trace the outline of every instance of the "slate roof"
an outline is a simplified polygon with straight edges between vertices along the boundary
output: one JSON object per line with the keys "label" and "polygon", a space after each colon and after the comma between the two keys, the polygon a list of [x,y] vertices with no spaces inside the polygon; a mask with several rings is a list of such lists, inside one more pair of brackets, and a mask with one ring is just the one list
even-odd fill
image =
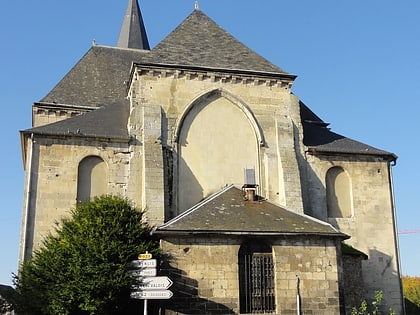
{"label": "slate roof", "polygon": [[124,49],[117,47],[93,46],[81,59],[64,77],[39,103],[62,104],[94,107],[109,104],[126,97],[127,82],[129,78],[132,63],[186,66],[233,70],[252,71],[273,74],[282,74],[295,78],[257,54],[241,43],[215,23],[209,17],[199,10],[194,10],[179,26],[151,51],[138,49]]}
{"label": "slate roof", "polygon": [[146,50],[132,49],[124,49],[115,47],[97,46],[92,46],[86,54],[81,59],[63,78],[39,103],[58,104],[98,107],[125,99],[127,95],[127,87],[130,71],[133,61],[137,61],[150,52]]}
{"label": "slate roof", "polygon": [[144,61],[152,63],[219,69],[251,71],[262,72],[276,74],[287,74],[286,72],[259,55],[239,41],[223,29],[199,9],[196,9],[172,32],[154,48]]}
{"label": "slate roof", "polygon": [[21,132],[25,134],[49,135],[62,136],[87,137],[127,140],[128,142],[129,137],[127,128],[127,124],[129,113],[129,104],[128,100],[122,100],[120,102],[103,106],[95,110],[61,121],[33,128]]}
{"label": "slate roof", "polygon": [[314,235],[347,238],[347,236],[338,231],[331,225],[308,216],[299,214],[285,209],[277,205],[265,200],[253,202],[244,200],[242,190],[234,186],[228,186],[219,192],[204,200],[192,208],[188,210],[164,224],[157,227],[153,233],[161,235],[184,234],[227,234],[250,235]]}
{"label": "slate roof", "polygon": [[[39,103],[59,107],[63,105],[78,106],[89,108],[101,107],[113,104],[124,104],[127,94],[127,86],[131,68],[133,63],[141,64],[170,65],[186,67],[196,67],[243,72],[256,72],[271,75],[289,76],[291,80],[295,78],[259,55],[241,43],[219,26],[200,10],[196,9],[171,33],[151,51],[139,49],[129,49],[118,47],[92,46],[89,50],[81,59]],[[372,147],[332,132],[328,129],[326,124],[301,102],[301,113],[304,131],[304,143],[311,152],[364,154],[379,155],[392,160],[397,159],[394,154]],[[50,125],[29,129],[24,132],[38,132],[42,134],[51,134],[63,135],[69,130],[85,130],[80,135],[86,135],[123,138],[127,138],[126,121],[122,121],[126,116],[126,107],[122,106],[123,111],[118,114],[118,107],[113,108],[114,115],[106,115],[102,112],[93,111],[77,119],[62,121]],[[133,15],[142,21],[136,0],[130,0],[126,13]],[[128,33],[123,24],[121,39]],[[95,124],[94,121],[101,121],[101,125]],[[145,33],[144,28],[139,34]],[[142,27],[141,23],[135,28]]]}
{"label": "slate roof", "polygon": [[309,151],[313,153],[342,154],[349,154],[370,155],[381,156],[389,160],[394,161],[398,158],[396,155],[390,152],[385,151],[365,144],[333,132],[328,127],[329,123],[326,123],[311,111],[304,103],[300,102],[300,110],[304,134],[303,142],[305,146],[307,146]]}

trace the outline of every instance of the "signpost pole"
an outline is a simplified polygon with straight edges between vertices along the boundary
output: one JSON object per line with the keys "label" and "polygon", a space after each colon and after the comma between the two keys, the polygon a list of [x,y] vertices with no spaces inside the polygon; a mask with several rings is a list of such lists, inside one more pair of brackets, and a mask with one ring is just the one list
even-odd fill
{"label": "signpost pole", "polygon": [[149,300],[145,299],[144,302],[144,313],[142,314],[147,315],[147,301]]}

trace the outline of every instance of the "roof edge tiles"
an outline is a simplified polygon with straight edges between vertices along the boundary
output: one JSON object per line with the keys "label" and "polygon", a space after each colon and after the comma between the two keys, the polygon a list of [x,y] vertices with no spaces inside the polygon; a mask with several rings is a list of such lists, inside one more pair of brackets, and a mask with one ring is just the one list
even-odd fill
{"label": "roof edge tiles", "polygon": [[184,230],[161,230],[155,229],[150,233],[153,235],[158,235],[162,236],[167,235],[167,236],[171,235],[184,236],[199,235],[203,236],[208,235],[220,235],[243,236],[279,236],[286,236],[290,237],[297,236],[310,236],[327,237],[331,237],[340,238],[344,240],[351,237],[343,233],[327,233],[305,232],[293,232],[295,233],[287,232],[264,232],[242,231],[244,232],[236,231],[226,231],[222,230],[206,231],[198,231],[190,230],[192,231]]}

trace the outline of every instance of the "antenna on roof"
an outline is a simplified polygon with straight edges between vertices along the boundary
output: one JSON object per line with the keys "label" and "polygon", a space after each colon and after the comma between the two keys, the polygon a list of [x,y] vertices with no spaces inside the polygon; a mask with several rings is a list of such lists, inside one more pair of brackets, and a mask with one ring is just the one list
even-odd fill
{"label": "antenna on roof", "polygon": [[195,10],[200,10],[198,1],[196,0],[194,6]]}

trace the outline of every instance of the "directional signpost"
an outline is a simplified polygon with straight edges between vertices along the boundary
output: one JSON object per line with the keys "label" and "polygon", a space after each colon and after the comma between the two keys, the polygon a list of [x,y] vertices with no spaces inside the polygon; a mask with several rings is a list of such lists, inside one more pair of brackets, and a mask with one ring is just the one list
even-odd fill
{"label": "directional signpost", "polygon": [[148,291],[135,291],[131,292],[130,297],[136,299],[141,299],[145,300],[150,299],[168,299],[172,297],[173,293],[169,290],[152,290]]}
{"label": "directional signpost", "polygon": [[144,300],[144,315],[147,315],[147,299],[169,299],[174,295],[168,288],[173,284],[172,280],[165,276],[156,276],[157,260],[152,258],[152,254],[146,252],[138,256],[138,260],[130,261],[128,274],[132,277],[138,280],[139,284],[134,287],[130,295],[131,298]]}
{"label": "directional signpost", "polygon": [[164,276],[159,276],[157,277],[146,277],[142,279],[140,285],[139,283],[138,288],[141,290],[165,290],[169,288],[173,283],[168,277]]}

